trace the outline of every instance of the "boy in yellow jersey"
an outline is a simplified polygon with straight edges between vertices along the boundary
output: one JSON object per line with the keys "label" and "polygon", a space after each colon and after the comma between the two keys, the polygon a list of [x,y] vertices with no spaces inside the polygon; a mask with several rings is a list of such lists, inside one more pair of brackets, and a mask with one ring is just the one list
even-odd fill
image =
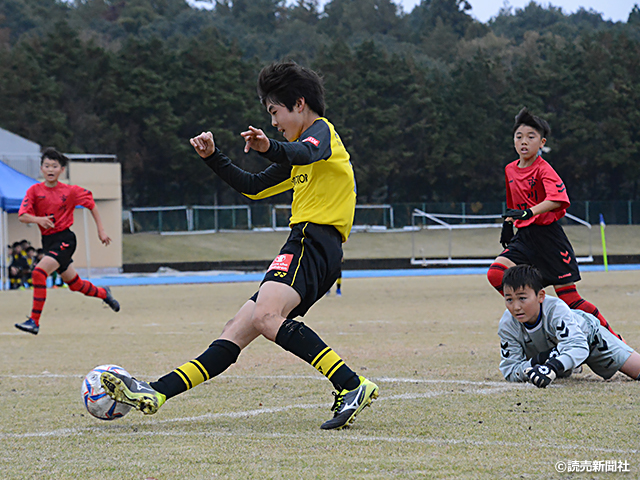
{"label": "boy in yellow jersey", "polygon": [[150,384],[108,372],[102,373],[101,380],[106,392],[117,401],[131,405],[146,414],[154,414],[165,401],[221,373],[237,360],[241,350],[261,335],[309,363],[330,380],[336,389],[332,418],[321,425],[322,429],[340,429],[352,423],[359,412],[378,396],[378,385],[353,372],[337,354],[310,328],[293,318],[304,315],[317,300],[323,297],[340,275],[343,243],[349,236],[354,216],[356,197],[354,175],[349,156],[332,124],[324,116],[324,91],[321,79],[316,73],[291,62],[271,64],[261,71],[258,82],[258,95],[271,117],[273,126],[282,132],[287,142],[272,141],[259,129],[251,127],[241,134],[245,141],[245,154],[253,149],[273,163],[258,174],[246,172],[235,165],[216,146],[211,132],[205,132],[191,139],[191,144],[209,167],[234,189],[252,199],[262,199],[293,188],[292,215],[290,220],[291,234],[265,275],[258,292],[247,301],[203,354]]}

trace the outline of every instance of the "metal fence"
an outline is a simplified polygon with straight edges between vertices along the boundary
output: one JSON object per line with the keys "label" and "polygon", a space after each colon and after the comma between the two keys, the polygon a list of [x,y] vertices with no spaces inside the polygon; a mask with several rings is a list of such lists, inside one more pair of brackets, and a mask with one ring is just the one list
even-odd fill
{"label": "metal fence", "polygon": [[[134,208],[123,211],[123,229],[125,233],[156,232],[167,234],[188,232],[199,233],[226,231],[262,229],[272,229],[277,230],[287,228],[291,209],[290,205],[257,203],[249,205],[209,206],[170,206]],[[445,215],[456,215],[451,220],[452,224],[463,224],[472,222],[474,217],[480,215],[499,215],[506,210],[506,202],[428,203],[408,203],[365,205],[357,205],[354,222],[354,230],[390,230],[408,228],[412,227],[412,215],[415,209],[425,212],[434,212]],[[591,224],[598,224],[601,213],[607,224],[640,224],[640,201],[574,201],[567,212]]]}
{"label": "metal fence", "polygon": [[[493,229],[502,228],[502,216],[498,214],[471,215],[430,213],[415,209],[412,214],[412,224],[411,228],[412,250],[411,264],[424,266],[433,265],[490,265],[494,260],[495,256],[484,258],[471,258],[467,256],[454,257],[452,250],[454,238],[453,234],[455,230]],[[430,230],[444,230],[448,232],[448,243],[447,256],[427,258],[424,254],[424,250],[418,247],[416,239],[423,232]],[[567,212],[562,222],[572,222],[587,229],[588,247],[588,252],[586,256],[576,257],[577,261],[582,263],[594,261],[593,252],[593,246],[590,231],[593,225]]]}

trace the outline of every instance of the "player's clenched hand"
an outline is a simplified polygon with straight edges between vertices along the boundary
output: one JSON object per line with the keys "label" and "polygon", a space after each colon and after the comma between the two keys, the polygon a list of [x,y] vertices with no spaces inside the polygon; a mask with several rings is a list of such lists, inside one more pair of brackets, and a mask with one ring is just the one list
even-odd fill
{"label": "player's clenched hand", "polygon": [[536,365],[533,367],[527,368],[524,372],[529,378],[530,382],[539,388],[545,388],[556,378],[556,374],[555,370],[545,363],[544,365]]}
{"label": "player's clenched hand", "polygon": [[507,209],[505,213],[502,216],[502,218],[508,221],[519,220],[527,220],[534,216],[531,209],[522,210],[516,209]]}
{"label": "player's clenched hand", "polygon": [[212,132],[203,132],[197,136],[190,139],[191,144],[199,155],[203,158],[206,158],[213,154],[215,150],[215,144]]}
{"label": "player's clenched hand", "polygon": [[247,131],[241,132],[241,136],[244,138],[245,142],[244,152],[248,153],[250,149],[252,149],[262,153],[266,152],[270,146],[270,141],[269,139],[262,130],[251,126],[249,126]]}
{"label": "player's clenched hand", "polygon": [[42,217],[38,217],[37,223],[43,228],[45,229],[49,229],[54,227],[55,226],[54,219],[54,215],[50,215],[48,216]]}
{"label": "player's clenched hand", "polygon": [[513,228],[513,224],[504,220],[501,232],[500,241],[503,248],[506,249],[511,241],[514,235]]}

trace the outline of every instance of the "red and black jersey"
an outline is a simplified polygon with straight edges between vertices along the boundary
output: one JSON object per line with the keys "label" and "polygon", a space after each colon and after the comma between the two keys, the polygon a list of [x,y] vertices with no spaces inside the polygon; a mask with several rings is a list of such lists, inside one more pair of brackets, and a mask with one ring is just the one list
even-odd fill
{"label": "red and black jersey", "polygon": [[518,168],[519,160],[509,163],[505,168],[506,192],[507,208],[525,210],[546,200],[562,203],[560,207],[552,211],[537,215],[527,220],[515,220],[515,227],[520,228],[533,224],[542,225],[548,225],[558,220],[564,216],[570,203],[565,184],[549,163],[539,155],[531,166],[524,168]]}
{"label": "red and black jersey", "polygon": [[59,182],[53,187],[47,187],[43,181],[30,187],[27,191],[19,210],[19,215],[28,214],[39,217],[53,215],[54,227],[46,230],[40,227],[42,235],[51,235],[67,229],[73,224],[74,218],[73,213],[76,206],[82,206],[91,210],[95,209],[95,203],[91,192],[84,188],[74,185],[70,185]]}

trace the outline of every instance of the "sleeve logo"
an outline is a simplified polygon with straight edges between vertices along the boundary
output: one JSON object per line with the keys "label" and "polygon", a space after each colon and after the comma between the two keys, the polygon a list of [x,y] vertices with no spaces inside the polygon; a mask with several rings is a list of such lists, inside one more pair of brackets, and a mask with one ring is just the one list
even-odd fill
{"label": "sleeve logo", "polygon": [[310,136],[301,141],[303,142],[302,143],[306,142],[310,142],[311,143],[315,146],[318,147],[320,142],[315,138],[311,136]]}
{"label": "sleeve logo", "polygon": [[291,263],[293,259],[293,254],[281,254],[276,257],[273,261],[267,271],[276,270],[283,271],[287,272],[289,270]]}

